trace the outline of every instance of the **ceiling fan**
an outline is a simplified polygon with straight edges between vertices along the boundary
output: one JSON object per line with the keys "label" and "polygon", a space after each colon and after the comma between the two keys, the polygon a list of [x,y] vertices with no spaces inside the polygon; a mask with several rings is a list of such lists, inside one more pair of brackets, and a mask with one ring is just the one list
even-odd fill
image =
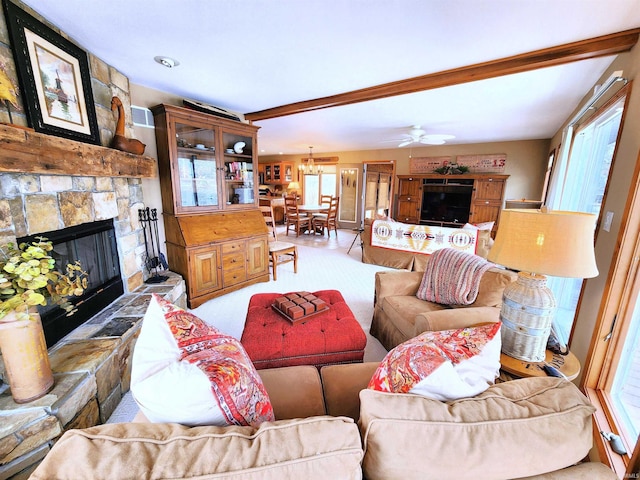
{"label": "ceiling fan", "polygon": [[441,134],[427,134],[425,130],[422,129],[420,125],[414,125],[410,131],[404,136],[409,137],[398,145],[398,147],[403,147],[415,143],[419,143],[429,145],[440,145],[445,143],[445,141],[455,138],[453,135]]}

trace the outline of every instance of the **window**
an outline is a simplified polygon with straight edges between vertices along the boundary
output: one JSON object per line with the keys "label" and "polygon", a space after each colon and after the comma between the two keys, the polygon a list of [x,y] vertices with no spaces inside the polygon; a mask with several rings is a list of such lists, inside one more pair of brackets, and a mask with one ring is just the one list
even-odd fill
{"label": "window", "polygon": [[[611,466],[620,478],[640,478],[640,444],[638,437],[640,430],[640,197],[640,153],[637,159],[625,212],[621,214],[621,226],[611,264],[608,271],[600,273],[607,276],[588,357],[583,368],[584,374],[581,386],[597,409],[595,420],[596,445],[600,459]],[[581,152],[597,150],[602,152],[599,172],[590,165],[580,172],[583,188],[567,196],[577,203],[598,212],[606,194],[604,170],[608,170],[615,151],[615,141],[612,127],[621,121],[615,117],[623,115],[624,100],[630,85],[620,91],[605,113],[596,118],[592,137],[576,138],[574,150]],[[627,454],[616,454],[608,442],[598,432],[619,434]],[[581,197],[581,192],[589,193]]]}
{"label": "window", "polygon": [[621,354],[614,371],[612,384],[610,390],[611,399],[616,412],[619,412],[620,424],[629,443],[638,437],[640,430],[640,323],[640,303],[637,298],[638,290],[637,284],[640,279],[636,277],[635,282],[632,314],[628,320],[629,328],[622,344]]}
{"label": "window", "polygon": [[[630,194],[632,199],[619,236],[621,243],[615,254],[610,270],[613,274],[609,281],[601,302],[602,306],[595,332],[590,356],[586,361],[583,385],[590,399],[598,408],[595,418],[597,431],[611,432],[620,435],[628,455],[616,455],[600,437],[597,443],[600,457],[612,466],[621,478],[637,478],[639,464],[633,465],[633,457],[637,461],[640,449],[638,438],[640,430],[640,239],[640,198],[637,194],[640,189],[640,177],[637,170]],[[640,166],[640,154],[637,161]]]}
{"label": "window", "polygon": [[[618,95],[606,104],[583,125],[578,127],[570,148],[568,158],[558,166],[558,175],[562,175],[562,179],[555,178],[550,191],[547,205],[554,210],[578,211],[595,214],[599,216],[608,181],[610,169],[617,141],[626,95]],[[554,325],[562,343],[568,344],[583,283],[583,279],[549,277],[548,286],[554,293],[557,304]]]}
{"label": "window", "polygon": [[304,198],[303,203],[315,205],[320,203],[320,199],[321,195],[326,195],[337,196],[337,186],[336,165],[324,165],[322,172],[314,174],[303,174],[303,186]]}

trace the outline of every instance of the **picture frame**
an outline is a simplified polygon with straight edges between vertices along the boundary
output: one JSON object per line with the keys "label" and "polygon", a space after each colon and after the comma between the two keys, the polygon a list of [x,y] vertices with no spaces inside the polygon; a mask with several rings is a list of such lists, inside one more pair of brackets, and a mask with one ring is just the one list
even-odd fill
{"label": "picture frame", "polygon": [[24,108],[27,114],[29,124],[35,131],[93,144],[100,144],[99,132],[92,91],[88,57],[85,51],[38,20],[9,0],[3,0],[3,6],[16,66]]}

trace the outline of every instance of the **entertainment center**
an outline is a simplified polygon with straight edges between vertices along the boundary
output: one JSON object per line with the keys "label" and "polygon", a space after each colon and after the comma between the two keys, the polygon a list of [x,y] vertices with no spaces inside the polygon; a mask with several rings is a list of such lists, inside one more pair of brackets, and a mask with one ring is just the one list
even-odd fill
{"label": "entertainment center", "polygon": [[463,174],[457,175],[424,174],[420,175],[398,175],[399,182],[396,220],[406,223],[452,227],[462,227],[466,223],[477,224],[487,222],[495,222],[493,232],[496,231],[500,212],[502,208],[506,182],[508,175],[494,174]]}

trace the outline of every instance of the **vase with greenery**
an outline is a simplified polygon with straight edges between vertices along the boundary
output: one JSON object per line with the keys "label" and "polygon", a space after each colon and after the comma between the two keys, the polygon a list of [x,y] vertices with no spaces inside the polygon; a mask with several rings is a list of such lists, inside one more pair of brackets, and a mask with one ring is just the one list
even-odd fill
{"label": "vase with greenery", "polygon": [[53,387],[53,379],[43,329],[37,309],[38,305],[56,304],[67,311],[67,315],[73,314],[76,310],[69,300],[70,297],[82,295],[87,286],[86,274],[78,262],[67,264],[64,273],[56,270],[56,261],[51,255],[53,248],[52,242],[40,236],[33,242],[18,244],[8,243],[0,248],[0,348],[8,381],[14,401],[21,403],[32,401],[42,396]]}

